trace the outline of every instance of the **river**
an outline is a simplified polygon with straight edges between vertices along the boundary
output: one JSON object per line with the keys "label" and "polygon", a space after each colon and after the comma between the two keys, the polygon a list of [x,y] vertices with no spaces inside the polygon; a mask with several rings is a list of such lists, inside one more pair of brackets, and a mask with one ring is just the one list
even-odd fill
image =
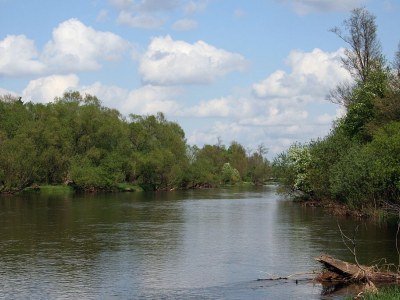
{"label": "river", "polygon": [[345,260],[352,260],[352,255],[344,245],[337,224],[339,223],[345,233],[352,236],[356,228],[358,258],[361,263],[370,264],[383,257],[397,264],[397,254],[394,241],[397,228],[345,217],[337,218],[319,208],[304,207],[284,199],[276,194],[276,187],[272,185],[259,188],[226,190],[220,189],[150,193],[93,194],[49,196],[38,195],[0,196],[0,299],[257,299],[340,299],[344,293],[329,295],[320,285],[304,279],[312,275],[301,274],[296,285],[295,279],[283,280],[257,280],[275,277],[285,277],[294,273],[306,273],[320,268],[313,258],[325,252]]}

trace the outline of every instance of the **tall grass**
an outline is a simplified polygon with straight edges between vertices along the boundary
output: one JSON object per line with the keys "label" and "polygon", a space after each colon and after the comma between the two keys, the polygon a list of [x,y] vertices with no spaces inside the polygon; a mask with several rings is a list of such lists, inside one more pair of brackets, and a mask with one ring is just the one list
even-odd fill
{"label": "tall grass", "polygon": [[386,286],[381,288],[380,287],[378,292],[376,293],[366,293],[359,299],[372,300],[400,300],[400,286],[395,285],[397,286]]}

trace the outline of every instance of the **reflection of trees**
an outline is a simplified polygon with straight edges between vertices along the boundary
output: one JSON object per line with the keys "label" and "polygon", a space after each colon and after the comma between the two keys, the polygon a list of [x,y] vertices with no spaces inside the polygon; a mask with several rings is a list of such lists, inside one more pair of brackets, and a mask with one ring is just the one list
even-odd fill
{"label": "reflection of trees", "polygon": [[[338,221],[342,229],[348,236],[355,237],[357,245],[357,252],[358,260],[363,264],[376,264],[380,259],[384,258],[389,262],[397,263],[397,255],[395,245],[396,227],[370,220],[358,220],[353,217],[339,216],[335,216],[321,208],[307,207],[291,202],[282,202],[279,208],[283,212],[279,213],[281,223],[286,223],[287,229],[293,232],[290,242],[290,247],[294,247],[309,252],[310,259],[323,253],[327,253],[340,259],[351,262],[355,259],[343,243],[338,225]],[[357,233],[355,231],[358,226]]]}
{"label": "reflection of trees", "polygon": [[[40,268],[56,268],[57,272],[68,273],[75,269],[81,271],[92,268],[94,263],[104,263],[97,259],[103,257],[104,253],[119,252],[127,250],[145,255],[153,255],[160,259],[172,252],[176,248],[180,241],[181,214],[179,205],[171,205],[171,202],[162,202],[158,199],[147,200],[146,195],[130,194],[98,194],[96,195],[83,195],[72,197],[35,195],[7,197],[0,199],[0,269],[7,270],[11,272],[28,272]],[[151,203],[157,200],[157,204]]]}

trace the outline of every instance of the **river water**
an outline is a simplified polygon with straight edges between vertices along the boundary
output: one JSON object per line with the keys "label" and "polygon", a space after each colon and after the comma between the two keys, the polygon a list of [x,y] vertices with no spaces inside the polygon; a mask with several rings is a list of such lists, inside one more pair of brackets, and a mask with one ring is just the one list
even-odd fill
{"label": "river water", "polygon": [[[29,195],[0,197],[0,299],[227,299],[342,299],[345,289],[335,294],[328,294],[320,285],[308,280],[312,275],[306,273],[321,269],[313,258],[325,252],[345,260],[352,260],[352,255],[344,245],[338,227],[338,223],[346,234],[356,237],[359,262],[370,264],[383,257],[397,264],[397,254],[394,241],[397,228],[343,217],[337,218],[317,208],[307,208],[284,199],[276,194],[276,187],[271,185],[256,189],[180,191],[164,193],[131,193],[59,196]],[[285,277],[295,273],[304,273],[285,280],[257,280],[266,278]]]}

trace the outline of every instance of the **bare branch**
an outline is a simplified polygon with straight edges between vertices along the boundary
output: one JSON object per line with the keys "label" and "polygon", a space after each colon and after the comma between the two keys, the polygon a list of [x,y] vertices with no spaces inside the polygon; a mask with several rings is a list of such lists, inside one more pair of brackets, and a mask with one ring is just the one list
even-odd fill
{"label": "bare branch", "polygon": [[343,106],[347,108],[351,103],[352,98],[351,98],[354,85],[347,81],[345,81],[340,83],[333,89],[331,89],[326,97],[327,100],[335,104],[338,104]]}
{"label": "bare branch", "polygon": [[352,12],[350,17],[342,23],[343,28],[335,27],[330,31],[337,35],[337,36],[350,46],[345,52],[345,56],[342,60],[343,65],[350,73],[356,81],[359,80],[363,82],[367,80],[371,70],[377,66],[381,65],[383,61],[381,51],[381,45],[377,38],[377,27],[375,23],[375,16],[371,14],[364,8],[355,8]]}

